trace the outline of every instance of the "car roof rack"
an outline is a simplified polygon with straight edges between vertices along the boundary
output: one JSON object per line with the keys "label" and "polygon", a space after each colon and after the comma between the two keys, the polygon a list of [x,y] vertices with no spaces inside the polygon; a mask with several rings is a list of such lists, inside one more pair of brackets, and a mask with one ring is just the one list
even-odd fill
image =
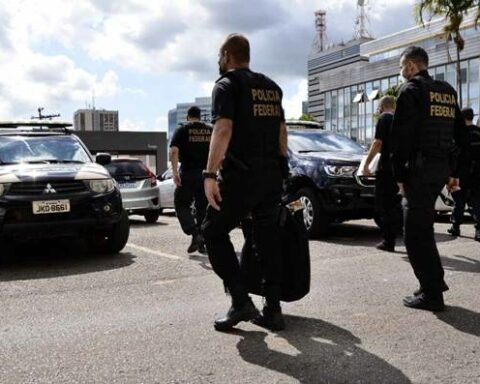
{"label": "car roof rack", "polygon": [[315,121],[311,121],[292,119],[287,119],[286,122],[287,128],[294,129],[322,129],[322,127],[320,123]]}
{"label": "car roof rack", "polygon": [[60,132],[62,133],[69,134],[73,131],[71,122],[61,121],[53,121],[37,120],[33,119],[21,121],[23,120],[0,121],[0,131],[6,131],[11,132],[12,130],[30,133]]}

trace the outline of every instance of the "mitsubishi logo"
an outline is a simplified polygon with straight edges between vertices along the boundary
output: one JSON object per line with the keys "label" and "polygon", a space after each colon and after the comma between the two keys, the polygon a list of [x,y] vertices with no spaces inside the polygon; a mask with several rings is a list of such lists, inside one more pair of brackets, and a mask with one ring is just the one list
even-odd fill
{"label": "mitsubishi logo", "polygon": [[50,183],[49,182],[43,192],[45,194],[53,194],[57,193],[55,189],[52,187]]}

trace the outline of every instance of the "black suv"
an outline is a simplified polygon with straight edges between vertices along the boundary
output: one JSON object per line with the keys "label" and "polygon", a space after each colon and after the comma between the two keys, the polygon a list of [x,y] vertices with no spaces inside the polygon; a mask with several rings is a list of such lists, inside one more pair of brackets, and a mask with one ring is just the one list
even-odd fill
{"label": "black suv", "polygon": [[26,122],[0,122],[0,249],[5,249],[18,240],[41,239],[64,237],[84,237],[98,249],[108,253],[117,253],[126,245],[129,235],[129,225],[128,216],[122,207],[121,195],[116,183],[102,165],[106,165],[110,160],[110,155],[98,155],[96,164],[88,150],[78,137],[72,134],[68,123],[37,121]]}
{"label": "black suv", "polygon": [[288,130],[290,177],[287,184],[287,191],[301,199],[305,206],[304,215],[305,223],[311,237],[317,237],[326,234],[330,223],[363,218],[374,218],[374,186],[371,179],[367,179],[356,176],[359,165],[365,154],[365,149],[349,138],[332,132],[314,128],[310,125],[303,127],[298,122],[294,124],[287,122]]}

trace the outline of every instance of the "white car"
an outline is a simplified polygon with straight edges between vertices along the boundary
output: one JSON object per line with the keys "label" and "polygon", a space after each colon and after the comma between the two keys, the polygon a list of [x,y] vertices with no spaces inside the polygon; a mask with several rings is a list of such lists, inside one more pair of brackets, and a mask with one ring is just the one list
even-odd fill
{"label": "white car", "polygon": [[173,181],[173,177],[171,168],[166,171],[158,178],[159,182],[159,199],[160,197],[159,205],[160,211],[167,209],[174,209],[174,192],[176,187]]}

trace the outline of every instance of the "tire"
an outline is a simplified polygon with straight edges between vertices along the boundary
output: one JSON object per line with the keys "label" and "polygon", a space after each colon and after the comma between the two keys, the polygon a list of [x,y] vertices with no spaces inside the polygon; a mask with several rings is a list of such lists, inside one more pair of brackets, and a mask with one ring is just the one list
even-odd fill
{"label": "tire", "polygon": [[105,244],[105,253],[110,254],[116,254],[120,252],[124,248],[127,243],[129,237],[130,227],[129,220],[127,212],[123,210],[120,221],[116,223],[108,235]]}
{"label": "tire", "polygon": [[304,217],[304,221],[309,237],[313,238],[325,236],[328,233],[330,221],[314,191],[310,188],[302,188],[297,193],[298,198],[301,200],[305,207],[303,213]]}
{"label": "tire", "polygon": [[146,212],[144,215],[144,217],[147,223],[152,224],[156,223],[160,215],[160,210],[153,210]]}

